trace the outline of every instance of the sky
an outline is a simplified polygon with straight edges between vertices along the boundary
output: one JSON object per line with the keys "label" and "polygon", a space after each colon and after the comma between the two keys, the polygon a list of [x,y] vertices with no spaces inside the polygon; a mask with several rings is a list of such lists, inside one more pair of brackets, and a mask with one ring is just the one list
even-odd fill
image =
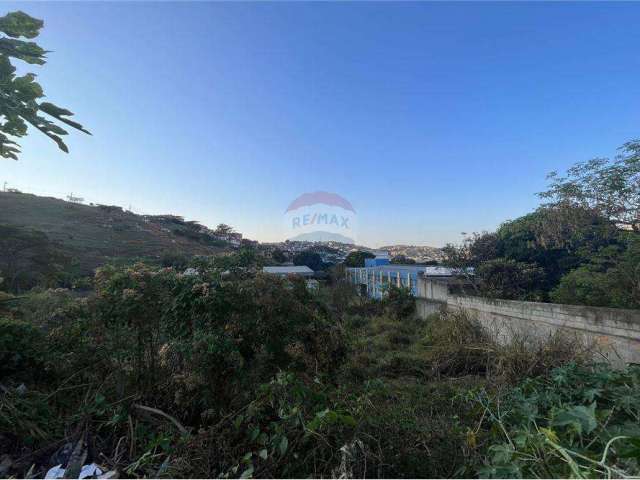
{"label": "sky", "polygon": [[66,140],[71,153],[65,154],[37,131],[22,139],[20,161],[0,161],[0,182],[27,192],[63,197],[71,193],[92,202],[120,205],[139,213],[157,214],[172,213],[213,226],[224,221],[252,240],[282,241],[283,216],[288,205],[304,192],[327,191],[348,198],[358,215],[357,243],[372,246],[403,244],[440,246],[461,240],[461,233],[494,229],[502,222],[530,212],[540,203],[535,194],[546,187],[545,174],[594,157],[612,156],[623,142],[640,137],[640,3],[336,3],[114,3],[2,2],[4,12],[20,9],[46,22],[37,42],[50,52],[46,66],[32,67],[51,102],[72,110],[93,135],[72,132]]}

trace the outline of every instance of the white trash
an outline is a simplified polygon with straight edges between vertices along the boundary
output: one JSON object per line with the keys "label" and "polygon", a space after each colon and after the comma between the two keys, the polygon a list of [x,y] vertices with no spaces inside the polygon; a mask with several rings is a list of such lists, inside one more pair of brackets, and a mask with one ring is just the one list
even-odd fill
{"label": "white trash", "polygon": [[[97,477],[103,473],[99,466],[94,463],[83,466],[77,479],[84,479],[90,477]],[[64,477],[65,470],[61,464],[51,468],[47,473],[44,478],[47,479],[59,479]]]}

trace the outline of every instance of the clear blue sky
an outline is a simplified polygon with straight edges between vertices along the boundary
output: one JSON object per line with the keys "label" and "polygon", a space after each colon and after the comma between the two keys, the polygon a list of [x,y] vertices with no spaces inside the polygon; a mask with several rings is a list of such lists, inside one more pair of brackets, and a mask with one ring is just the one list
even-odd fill
{"label": "clear blue sky", "polygon": [[547,172],[596,156],[610,156],[622,142],[640,136],[640,3],[464,3],[235,3],[2,3],[4,11],[21,9],[46,21],[38,43],[51,51],[48,64],[36,70],[50,100],[73,111],[94,135],[73,134],[67,139],[71,154],[59,153],[54,144],[36,132],[24,140],[21,160],[1,162],[0,181],[35,193],[76,194],[93,201],[125,205],[146,213],[176,213],[209,225],[227,222],[249,237],[266,241],[279,240],[282,216],[289,202],[303,192],[321,190],[339,193],[350,200],[359,214],[359,243],[375,246],[397,242],[438,246],[460,239],[460,233],[489,229],[534,209]]}

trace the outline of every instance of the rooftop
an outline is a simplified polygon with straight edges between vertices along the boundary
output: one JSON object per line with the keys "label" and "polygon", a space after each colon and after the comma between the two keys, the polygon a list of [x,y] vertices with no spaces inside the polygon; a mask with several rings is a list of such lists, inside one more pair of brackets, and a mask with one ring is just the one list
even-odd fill
{"label": "rooftop", "polygon": [[307,266],[292,266],[286,265],[288,266],[271,266],[263,267],[263,272],[271,274],[312,274],[315,272]]}

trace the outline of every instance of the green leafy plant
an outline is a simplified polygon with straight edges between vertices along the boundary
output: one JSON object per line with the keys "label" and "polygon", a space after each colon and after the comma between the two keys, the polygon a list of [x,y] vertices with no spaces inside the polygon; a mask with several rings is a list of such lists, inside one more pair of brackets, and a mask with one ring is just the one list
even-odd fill
{"label": "green leafy plant", "polygon": [[614,370],[608,364],[583,367],[570,363],[552,371],[548,376],[529,379],[505,395],[492,396],[480,391],[476,397],[490,426],[490,444],[487,449],[486,465],[477,472],[484,477],[565,477],[581,478],[634,476],[640,473],[639,455],[640,433],[640,369],[635,365],[623,370]]}
{"label": "green leafy plant", "polygon": [[20,38],[32,39],[37,37],[44,24],[42,20],[35,19],[23,12],[17,10],[0,18],[0,30],[4,35],[0,40],[0,113],[4,118],[0,130],[0,156],[16,160],[20,151],[17,143],[11,139],[26,136],[29,124],[53,140],[63,152],[69,151],[61,137],[69,133],[49,118],[52,118],[75,129],[88,133],[80,124],[68,118],[74,114],[68,110],[57,106],[49,102],[40,101],[45,95],[41,85],[35,81],[36,74],[28,73],[22,76],[15,76],[16,68],[11,64],[11,59],[17,59],[29,64],[44,65],[47,52],[34,42],[24,40]]}
{"label": "green leafy plant", "polygon": [[382,302],[384,307],[388,314],[398,319],[405,319],[411,317],[416,311],[415,299],[412,294],[409,288],[402,288],[394,285],[390,285]]}
{"label": "green leafy plant", "polygon": [[36,369],[42,365],[44,361],[44,336],[38,328],[28,323],[22,321],[0,318],[0,374],[5,375],[16,373],[21,373],[34,374]]}

